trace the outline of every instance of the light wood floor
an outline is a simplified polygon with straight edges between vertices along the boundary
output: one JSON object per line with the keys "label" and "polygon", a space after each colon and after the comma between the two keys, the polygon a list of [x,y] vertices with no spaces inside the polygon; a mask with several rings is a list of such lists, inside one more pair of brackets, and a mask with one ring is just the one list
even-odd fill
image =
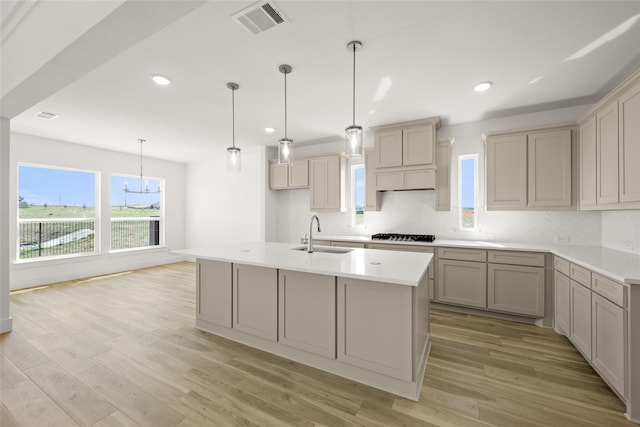
{"label": "light wood floor", "polygon": [[195,265],[180,263],[56,285],[44,289],[14,294],[10,299],[15,331],[0,336],[0,426],[164,426],[247,425],[342,426],[351,425],[464,426],[631,426],[623,417],[623,406],[566,339],[547,329],[436,310],[432,311],[432,349],[420,400],[416,403],[198,331],[194,327]]}

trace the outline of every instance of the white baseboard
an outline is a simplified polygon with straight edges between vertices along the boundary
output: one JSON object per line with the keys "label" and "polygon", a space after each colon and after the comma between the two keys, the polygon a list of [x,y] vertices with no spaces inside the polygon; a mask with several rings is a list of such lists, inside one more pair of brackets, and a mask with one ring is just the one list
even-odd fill
{"label": "white baseboard", "polygon": [[7,317],[9,318],[0,319],[0,334],[4,333],[9,332],[12,330],[13,319],[11,317]]}

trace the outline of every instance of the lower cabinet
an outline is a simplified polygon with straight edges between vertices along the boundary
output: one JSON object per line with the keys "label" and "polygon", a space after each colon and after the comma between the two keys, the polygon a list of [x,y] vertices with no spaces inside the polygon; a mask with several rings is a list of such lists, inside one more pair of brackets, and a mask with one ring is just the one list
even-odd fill
{"label": "lower cabinet", "polygon": [[205,261],[197,260],[196,275],[196,300],[197,304],[196,309],[196,315],[197,321],[209,323],[229,328],[232,328],[232,287],[231,282],[232,268],[232,264],[227,262],[213,261]]}
{"label": "lower cabinet", "polygon": [[[338,278],[337,306],[338,308],[337,359],[355,366],[407,381],[412,381],[413,377],[412,298],[413,287],[343,278]],[[427,326],[429,321],[420,324]]]}
{"label": "lower cabinet", "polygon": [[487,308],[487,264],[483,262],[464,261],[445,259],[438,259],[437,264],[437,280],[436,301],[441,302],[483,308]]}
{"label": "lower cabinet", "polygon": [[626,349],[627,321],[625,310],[602,297],[593,293],[591,314],[592,320],[592,364],[603,377],[621,396],[625,396]]}
{"label": "lower cabinet", "polygon": [[276,269],[239,264],[233,264],[233,329],[273,341],[278,341],[278,278]]}
{"label": "lower cabinet", "polygon": [[321,275],[283,270],[279,270],[279,342],[291,347],[335,359],[336,309],[336,280],[334,276]]}
{"label": "lower cabinet", "polygon": [[583,354],[589,360],[591,360],[591,341],[592,337],[591,328],[591,290],[586,288],[576,281],[572,280],[570,282],[570,333],[569,337],[574,344]]}
{"label": "lower cabinet", "polygon": [[570,332],[570,279],[565,275],[555,270],[554,278],[555,312],[555,327],[568,336]]}
{"label": "lower cabinet", "polygon": [[556,331],[565,334],[615,392],[628,404],[630,379],[631,375],[629,365],[633,351],[630,342],[628,295],[629,290],[627,286],[558,257],[555,257],[555,315]]}
{"label": "lower cabinet", "polygon": [[544,317],[545,300],[544,296],[545,280],[545,271],[543,267],[496,264],[488,263],[487,308],[494,310],[536,317]]}

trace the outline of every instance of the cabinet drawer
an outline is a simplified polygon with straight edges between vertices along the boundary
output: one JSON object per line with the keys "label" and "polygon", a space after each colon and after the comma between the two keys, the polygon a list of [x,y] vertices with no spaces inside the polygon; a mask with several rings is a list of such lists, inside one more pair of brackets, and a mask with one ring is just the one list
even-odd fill
{"label": "cabinet drawer", "polygon": [[491,250],[487,252],[488,262],[493,263],[529,266],[540,267],[544,267],[545,263],[545,257],[544,253],[507,251],[495,251]]}
{"label": "cabinet drawer", "polygon": [[590,289],[591,287],[591,272],[588,270],[572,263],[570,265],[570,278],[586,287]]}
{"label": "cabinet drawer", "polygon": [[569,261],[563,259],[556,256],[554,256],[554,269],[566,275],[566,276],[570,276],[570,265]]}
{"label": "cabinet drawer", "polygon": [[625,286],[619,283],[595,273],[593,273],[591,282],[592,290],[605,298],[621,307],[626,308],[627,304],[626,295],[627,290]]}
{"label": "cabinet drawer", "polygon": [[463,260],[468,261],[486,262],[487,258],[487,251],[483,250],[468,249],[456,248],[437,248],[437,254],[438,258],[445,259]]}
{"label": "cabinet drawer", "polygon": [[375,173],[375,187],[377,191],[395,190],[403,187],[403,176],[402,172],[391,172],[387,173]]}
{"label": "cabinet drawer", "polygon": [[430,169],[428,170],[420,170],[410,171],[404,172],[403,181],[403,185],[402,189],[410,190],[411,189],[422,189],[435,188],[435,169]]}

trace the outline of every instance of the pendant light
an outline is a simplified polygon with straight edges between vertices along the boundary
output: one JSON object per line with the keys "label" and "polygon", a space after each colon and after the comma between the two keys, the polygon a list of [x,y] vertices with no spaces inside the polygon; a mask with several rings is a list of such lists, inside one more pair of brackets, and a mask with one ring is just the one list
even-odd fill
{"label": "pendant light", "polygon": [[362,158],[363,154],[363,142],[362,127],[355,124],[355,83],[356,79],[355,75],[356,71],[356,51],[362,49],[362,43],[359,41],[352,41],[347,44],[347,49],[353,52],[353,124],[349,126],[345,129],[345,156],[350,159]]}
{"label": "pendant light", "polygon": [[232,91],[232,147],[227,147],[227,170],[230,171],[239,172],[241,169],[241,150],[235,146],[235,106],[234,99],[235,91],[239,89],[239,85],[236,83],[229,82],[231,83],[227,83],[227,87]]}
{"label": "pendant light", "polygon": [[284,138],[280,139],[278,143],[278,164],[287,166],[291,164],[292,160],[292,150],[293,140],[287,137],[287,74],[292,73],[292,66],[284,64],[279,66],[279,71],[284,74],[284,97],[285,101],[284,118]]}
{"label": "pendant light", "polygon": [[143,188],[143,169],[142,162],[143,158],[142,153],[142,144],[147,141],[143,139],[138,139],[140,146],[140,162],[139,191],[129,189],[126,181],[123,189],[125,193],[146,194],[156,194],[161,192],[159,185],[156,191],[151,191],[147,181]]}

